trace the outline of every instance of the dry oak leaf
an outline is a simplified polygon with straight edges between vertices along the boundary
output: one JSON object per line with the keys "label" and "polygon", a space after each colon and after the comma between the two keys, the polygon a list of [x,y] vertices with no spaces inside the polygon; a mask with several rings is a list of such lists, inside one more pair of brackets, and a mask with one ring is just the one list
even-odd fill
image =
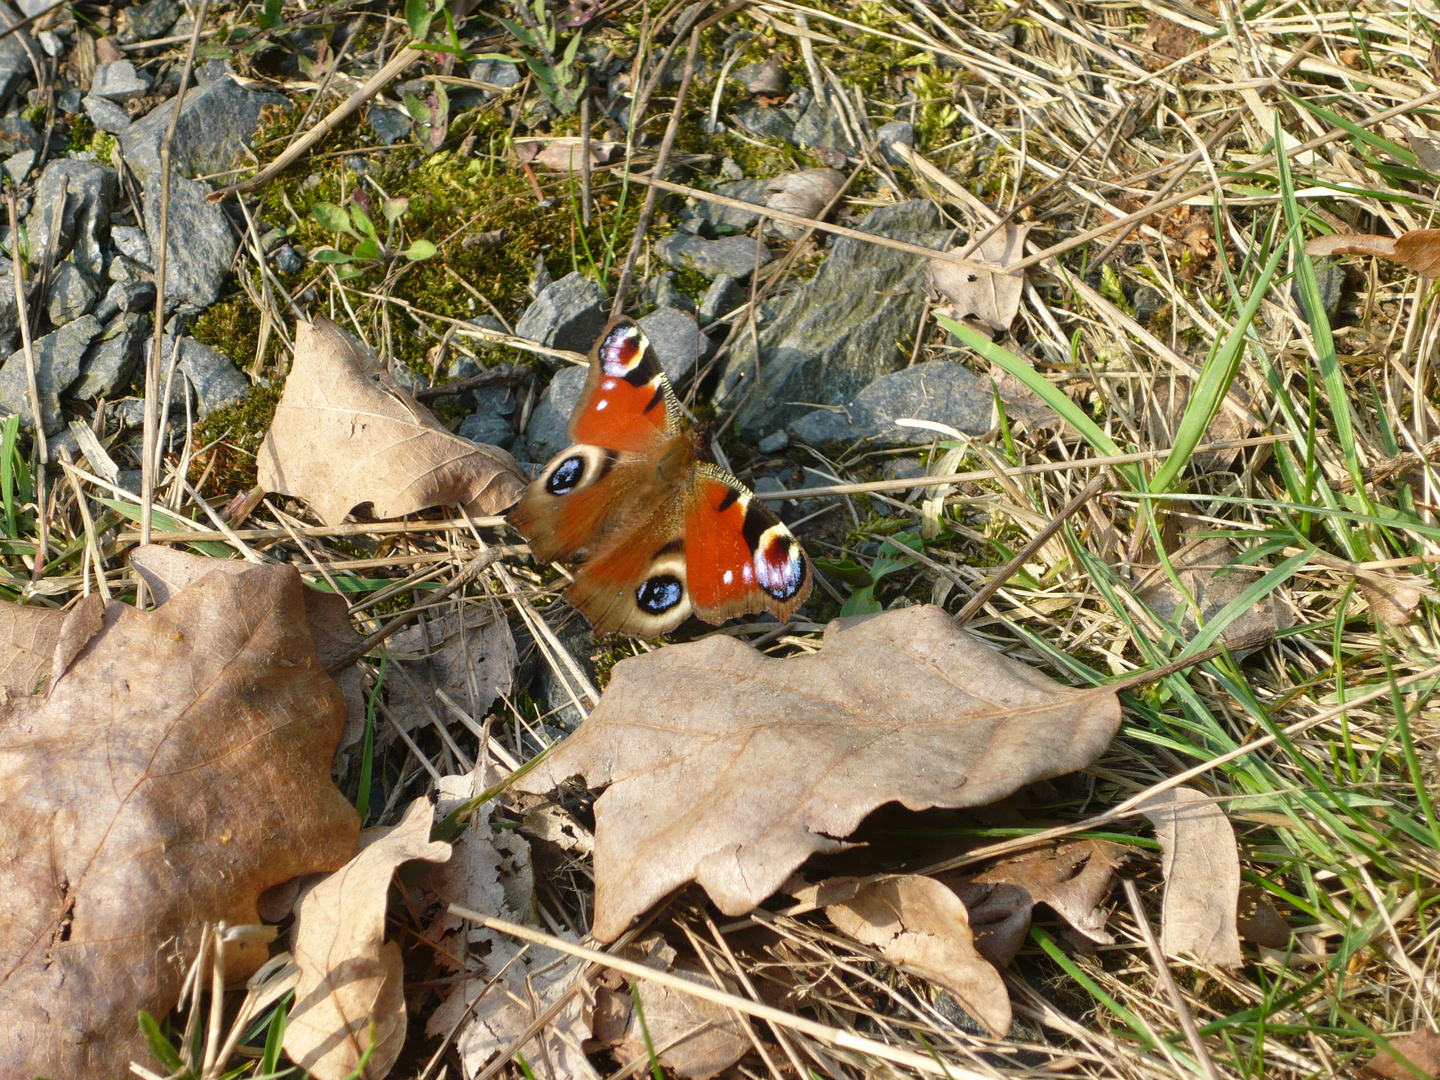
{"label": "dry oak leaf", "polygon": [[1410,230],[1395,238],[1372,234],[1337,234],[1315,237],[1305,243],[1305,251],[1308,255],[1320,257],[1334,255],[1360,255],[1377,257],[1393,261],[1426,277],[1440,277],[1440,229]]}
{"label": "dry oak leaf", "polygon": [[387,899],[392,874],[400,864],[417,858],[438,863],[450,858],[450,844],[429,841],[433,812],[424,796],[411,803],[399,825],[368,829],[360,836],[361,849],[346,866],[306,889],[297,906],[291,946],[300,975],[284,1038],[284,1053],[318,1080],[340,1080],[352,1074],[370,1044],[373,1023],[375,1046],[364,1073],[367,1080],[381,1080],[395,1063],[405,1039],[406,1021],[401,946],[384,940]]}
{"label": "dry oak leaf", "polygon": [[1084,768],[1107,748],[1121,720],[1118,699],[1108,689],[1072,690],[972,639],[938,606],[915,606],[830,623],[819,653],[775,660],[732,638],[716,636],[622,660],[592,715],[516,786],[540,794],[577,774],[606,791],[596,802],[594,937],[611,942],[635,917],[679,885],[697,880],[727,916],[745,913],[773,893],[812,852],[835,850],[869,812],[892,800],[914,809],[984,805],[1034,781]]}
{"label": "dry oak leaf", "polygon": [[270,491],[303,498],[327,524],[336,524],[361,504],[371,504],[374,518],[396,518],[433,506],[459,504],[470,514],[488,515],[515,503],[528,483],[508,451],[476,443],[449,432],[401,386],[385,377],[378,383],[368,376],[379,365],[330,321],[319,317],[312,323],[297,323],[295,358],[271,427],[257,455],[259,485]]}
{"label": "dry oak leaf", "polygon": [[62,610],[0,601],[0,686],[7,688],[11,696],[23,696],[33,693],[41,679],[50,673],[55,650],[67,614]]}
{"label": "dry oak leaf", "polygon": [[[708,1080],[741,1060],[754,1047],[742,1017],[727,1007],[640,978],[632,986],[639,998],[645,1026],[642,1030],[640,1016],[632,1010],[623,1043],[616,1049],[618,1059],[636,1070],[636,1076],[644,1072],[636,1063],[648,1064],[652,1057],[644,1039],[647,1033],[659,1063],[684,1080]],[[712,987],[716,984],[699,964],[683,964],[670,967],[671,974],[688,981]],[[724,984],[721,989],[735,994],[739,987]],[[665,970],[664,963],[650,965]]]}
{"label": "dry oak leaf", "polygon": [[[135,1018],[140,1008],[160,1017],[173,1007],[205,922],[257,923],[256,899],[263,890],[298,875],[333,869],[350,857],[358,831],[357,815],[329,780],[330,760],[345,717],[344,699],[315,654],[299,575],[293,567],[275,566],[206,576],[149,613],[114,602],[45,698],[22,698],[0,711],[0,1077],[128,1077],[130,1060],[149,1058]],[[254,971],[269,953],[259,944],[234,946],[226,968],[240,978]]]}
{"label": "dry oak leaf", "polygon": [[1411,1067],[1430,1077],[1440,1076],[1440,1035],[1430,1029],[1422,1028],[1411,1033],[1387,1036],[1389,1050],[1378,1053],[1360,1069],[1359,1076],[1384,1080],[1413,1080],[1415,1073]]}
{"label": "dry oak leaf", "polygon": [[1159,793],[1138,806],[1154,826],[1162,851],[1162,867],[1165,880],[1161,941],[1163,952],[1172,958],[1187,953],[1202,963],[1233,967],[1243,963],[1236,921],[1241,881],[1239,857],[1233,829],[1222,809],[1200,791],[1182,786]]}
{"label": "dry oak leaf", "polygon": [[948,990],[959,1004],[998,1038],[1009,1030],[1012,1015],[1009,997],[998,968],[976,949],[968,908],[950,887],[932,878],[916,875],[888,875],[874,878],[832,879],[814,886],[789,890],[800,901],[825,906],[826,915],[839,930],[861,943],[876,948],[890,963],[909,970]]}
{"label": "dry oak leaf", "polygon": [[[244,561],[201,556],[157,544],[138,547],[130,555],[131,566],[146,583],[158,605],[212,571],[241,575],[254,565]],[[305,608],[317,654],[325,670],[342,656],[350,655],[363,640],[350,621],[348,604],[338,595],[306,587],[304,593]],[[366,719],[366,698],[359,668],[352,664],[333,675],[345,696],[347,707],[347,720],[337,748],[337,753],[363,738]]]}
{"label": "dry oak leaf", "polygon": [[[934,309],[937,313],[957,320],[978,319],[995,332],[1002,332],[1008,328],[1018,312],[1025,282],[1024,276],[990,273],[978,268],[959,266],[948,260],[928,259],[925,268],[928,286],[938,299]],[[976,252],[967,249],[967,256],[996,266],[1003,269],[1023,258],[1029,225],[1006,222],[983,241]]]}

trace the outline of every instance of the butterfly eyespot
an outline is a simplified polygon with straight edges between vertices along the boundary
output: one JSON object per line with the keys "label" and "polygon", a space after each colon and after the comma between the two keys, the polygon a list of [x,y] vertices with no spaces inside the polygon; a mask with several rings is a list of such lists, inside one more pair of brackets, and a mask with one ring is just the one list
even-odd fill
{"label": "butterfly eyespot", "polygon": [[653,615],[661,615],[677,606],[683,597],[683,587],[679,579],[673,575],[663,574],[648,579],[641,584],[636,593],[637,604],[643,612]]}
{"label": "butterfly eyespot", "polygon": [[754,554],[754,563],[757,580],[761,587],[776,600],[785,601],[795,596],[804,584],[806,577],[806,565],[789,534],[770,531]]}
{"label": "butterfly eyespot", "polygon": [[578,455],[566,459],[560,463],[546,480],[545,489],[552,497],[568,494],[577,487],[585,472],[585,460]]}

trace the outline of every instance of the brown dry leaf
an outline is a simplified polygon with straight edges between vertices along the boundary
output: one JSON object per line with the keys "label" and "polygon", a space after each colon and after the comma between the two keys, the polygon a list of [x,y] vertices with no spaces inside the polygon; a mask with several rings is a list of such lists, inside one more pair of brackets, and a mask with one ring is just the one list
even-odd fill
{"label": "brown dry leaf", "polygon": [[1162,864],[1165,881],[1161,943],[1166,956],[1189,954],[1202,963],[1234,967],[1242,962],[1237,926],[1240,879],[1239,857],[1233,830],[1223,811],[1203,793],[1183,786],[1161,792],[1139,806],[1154,826],[1162,851]]}
{"label": "brown dry leaf", "polygon": [[[976,268],[960,266],[947,260],[931,259],[926,262],[926,278],[931,291],[938,298],[933,311],[957,320],[978,319],[994,332],[1003,332],[1008,328],[1018,312],[1024,285],[1024,276],[990,273]],[[968,257],[1004,268],[1023,258],[1025,241],[1030,225],[1007,222],[985,239]]]}
{"label": "brown dry leaf", "polygon": [[1440,229],[1410,230],[1395,238],[1372,234],[1337,234],[1315,237],[1305,243],[1305,252],[1310,256],[1357,255],[1377,257],[1396,262],[1426,277],[1440,277]]}
{"label": "brown dry leaf", "polygon": [[1256,885],[1245,885],[1240,892],[1237,907],[1237,928],[1242,937],[1253,944],[1272,949],[1283,949],[1289,944],[1292,934],[1291,927],[1274,906],[1264,889]]}
{"label": "brown dry leaf", "polygon": [[1411,1033],[1387,1036],[1391,1051],[1383,1051],[1377,1054],[1360,1069],[1360,1076],[1383,1080],[1414,1080],[1415,1073],[1398,1058],[1402,1058],[1424,1075],[1431,1077],[1440,1076],[1440,1035],[1430,1029],[1423,1028]]}
{"label": "brown dry leaf", "polygon": [[[555,138],[516,140],[513,151],[518,162],[525,162],[553,171],[578,173],[582,167],[582,140],[577,137],[559,137]],[[623,150],[623,143],[591,140],[589,150],[592,167],[604,166],[613,162]]]}
{"label": "brown dry leaf", "polygon": [[1390,625],[1405,625],[1409,623],[1415,610],[1425,595],[1425,590],[1394,575],[1371,573],[1356,576],[1356,583],[1374,618]]}
{"label": "brown dry leaf", "polygon": [[1105,927],[1109,912],[1100,905],[1110,891],[1113,874],[1127,854],[1122,846],[1102,841],[1086,840],[1059,844],[1000,861],[981,874],[966,877],[946,876],[941,879],[953,887],[968,907],[978,951],[1003,969],[1022,945],[1029,926],[1033,904],[1045,903],[1081,935],[1101,945],[1114,942]]}
{"label": "brown dry leaf", "polygon": [[796,890],[797,898],[825,904],[826,915],[838,929],[861,943],[874,947],[891,963],[910,970],[946,989],[966,1010],[997,1037],[1003,1037],[1010,1027],[1012,1006],[999,970],[978,952],[973,941],[967,908],[955,892],[937,880],[915,874],[854,881],[854,895],[842,900],[831,900],[837,885],[845,886],[845,879],[815,888]]}
{"label": "brown dry leaf", "polygon": [[[130,555],[131,566],[146,583],[158,605],[212,571],[238,575],[252,568],[253,564],[237,560],[204,557],[157,544],[135,548]],[[363,639],[350,621],[347,602],[337,595],[306,586],[303,596],[316,651],[322,666],[326,669],[342,656],[349,655]],[[353,664],[332,676],[346,697],[347,719],[336,752],[342,751],[362,739],[366,717],[366,702],[359,668]]]}
{"label": "brown dry leaf", "polygon": [[[589,1003],[589,987],[577,984],[585,963],[550,949],[520,945],[512,939],[447,914],[451,903],[521,924],[534,925],[534,878],[529,843],[513,830],[493,830],[488,822],[492,804],[476,807],[449,863],[422,871],[417,883],[443,913],[424,935],[437,946],[437,956],[463,958],[465,978],[448,989],[448,995],[427,1021],[427,1034],[439,1038],[453,1037],[464,1080],[479,1075],[498,1053],[512,1045],[538,1015],[563,996],[571,995],[551,1022],[519,1050],[530,1063],[545,1063],[536,1075],[592,1080],[598,1076],[581,1048],[592,1032],[585,1018]],[[442,777],[435,815],[442,817],[489,786],[476,775]]]}
{"label": "brown dry leaf", "polygon": [[0,601],[0,687],[6,688],[11,696],[25,696],[34,692],[41,679],[50,674],[56,647],[67,614],[62,610]]}
{"label": "brown dry leaf", "polygon": [[[731,1010],[707,1000],[641,979],[634,984],[652,1047],[660,1064],[686,1080],[708,1080],[736,1063],[753,1049],[742,1020]],[[637,1061],[648,1063],[649,1055],[638,1015],[631,1010],[625,1036],[616,1052],[622,1064],[634,1066]],[[713,988],[714,984],[707,973],[697,966],[681,964],[669,969],[674,976]],[[734,994],[738,988],[728,984],[721,989]],[[665,963],[651,965],[665,970]],[[634,1075],[642,1075],[645,1070],[637,1069]]]}
{"label": "brown dry leaf", "polygon": [[596,905],[592,933],[601,941],[615,940],[633,917],[685,882],[695,879],[728,916],[747,912],[777,889],[812,852],[834,850],[875,807],[895,800],[912,809],[984,805],[1036,780],[1084,768],[1104,751],[1121,721],[1117,698],[1107,690],[1073,690],[959,632],[944,609],[926,605],[831,622],[820,653],[775,660],[732,638],[716,636],[619,661],[601,701],[582,726],[518,783],[519,789],[542,794],[577,773],[605,792],[596,803]]}
{"label": "brown dry leaf", "polygon": [[389,711],[395,723],[408,731],[429,721],[425,706],[440,715],[449,715],[434,693],[440,689],[479,723],[496,699],[511,692],[518,657],[510,628],[498,604],[466,604],[462,613],[451,613],[442,618],[422,621],[390,638],[390,659],[403,661],[408,678],[395,679],[389,685]]}
{"label": "brown dry leaf", "polygon": [[1159,58],[1146,58],[1146,65],[1154,70],[1167,66],[1164,59],[1175,60],[1182,59],[1197,51],[1202,45],[1202,36],[1195,30],[1160,16],[1152,16],[1140,42],[1143,47],[1159,54]]}
{"label": "brown dry leaf", "polygon": [[[817,218],[843,188],[845,181],[844,175],[833,168],[811,168],[778,176],[767,183],[766,190],[772,194],[766,196],[765,205],[770,208],[808,218]],[[788,239],[798,239],[807,229],[803,226],[775,221],[772,225],[776,232]]]}
{"label": "brown dry leaf", "polygon": [[[341,866],[353,850],[359,824],[354,811],[329,781],[330,764],[345,715],[344,699],[315,654],[300,577],[292,566],[249,567],[238,575],[211,573],[148,613],[116,602],[104,610],[103,624],[44,698],[21,698],[0,712],[0,1010],[0,1076],[128,1077],[130,1061],[149,1059],[135,1019],[139,1009],[161,1017],[173,1007],[205,922],[256,924],[259,893],[293,877]],[[236,945],[227,956],[227,972],[244,978],[269,956],[264,944]]]}
{"label": "brown dry leaf", "polygon": [[300,975],[284,1038],[285,1053],[318,1080],[341,1080],[351,1074],[368,1048],[373,1028],[375,1046],[364,1073],[371,1080],[383,1078],[395,1063],[405,1039],[406,1019],[401,948],[397,942],[384,940],[388,890],[394,869],[413,858],[436,862],[450,858],[450,844],[429,841],[433,810],[424,796],[411,803],[399,825],[368,829],[360,836],[361,849],[346,866],[307,888],[297,904],[292,950]]}
{"label": "brown dry leaf", "polygon": [[333,323],[318,317],[313,324],[297,323],[295,358],[271,427],[257,455],[258,483],[267,490],[305,499],[326,524],[336,524],[361,504],[371,504],[375,518],[395,518],[433,506],[459,504],[470,514],[489,515],[516,502],[528,482],[509,453],[500,448],[476,444],[444,429],[422,404],[391,379],[378,384],[366,375],[379,362],[362,351]]}
{"label": "brown dry leaf", "polygon": [[[1264,567],[1234,564],[1240,550],[1223,536],[1193,540],[1170,554],[1169,559],[1182,585],[1198,606],[1207,623],[1263,575]],[[1270,633],[1289,627],[1294,621],[1294,609],[1285,598],[1283,588],[1274,590],[1228,624],[1219,637],[1240,658],[1264,644]],[[1135,586],[1135,593],[1157,617],[1179,625],[1180,631],[1188,640],[1200,629],[1189,599],[1177,590],[1162,566],[1147,573]]]}
{"label": "brown dry leaf", "polygon": [[[1158,446],[1173,445],[1175,432],[1181,423],[1193,389],[1193,382],[1184,375],[1161,373],[1152,381],[1144,415],[1151,444]],[[1245,439],[1253,433],[1253,429],[1228,408],[1220,407],[1215,413],[1201,440],[1206,443]],[[1243,451],[1237,448],[1196,452],[1191,458],[1200,473],[1220,472],[1232,468]],[[1231,386],[1227,395],[1229,399],[1247,410],[1253,409],[1255,401],[1237,382]]]}

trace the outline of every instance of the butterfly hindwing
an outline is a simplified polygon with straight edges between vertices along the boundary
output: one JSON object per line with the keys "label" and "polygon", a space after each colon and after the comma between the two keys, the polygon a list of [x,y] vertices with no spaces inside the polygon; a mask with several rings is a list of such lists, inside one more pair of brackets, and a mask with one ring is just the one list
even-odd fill
{"label": "butterfly hindwing", "polygon": [[808,560],[792,533],[767,506],[729,474],[705,462],[697,467],[687,502],[685,537],[689,601],[700,618],[717,623],[738,614],[768,611],[786,620],[809,594],[814,584]]}
{"label": "butterfly hindwing", "polygon": [[619,451],[646,452],[661,438],[678,430],[679,411],[668,381],[640,327],[627,317],[612,318],[591,351],[587,383],[568,425],[571,440]]}

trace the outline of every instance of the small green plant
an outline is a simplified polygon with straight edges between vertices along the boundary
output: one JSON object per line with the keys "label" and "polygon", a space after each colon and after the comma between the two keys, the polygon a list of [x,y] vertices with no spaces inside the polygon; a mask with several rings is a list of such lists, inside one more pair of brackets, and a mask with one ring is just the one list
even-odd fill
{"label": "small green plant", "polygon": [[884,540],[871,566],[867,568],[848,558],[837,560],[819,558],[815,560],[816,566],[824,572],[855,587],[850,596],[841,607],[840,617],[881,612],[884,606],[873,596],[875,589],[883,577],[914,565],[917,560],[903,553],[907,548],[911,551],[924,550],[924,540],[917,532],[900,532]]}
{"label": "small green plant", "polygon": [[568,115],[576,111],[586,78],[575,79],[575,60],[581,39],[579,30],[572,36],[558,61],[555,54],[559,46],[558,25],[553,14],[547,9],[543,0],[533,0],[533,9],[520,2],[513,4],[520,17],[519,21],[492,15],[523,47],[518,58],[500,53],[483,53],[477,58],[509,63],[524,63],[542,92],[561,114]]}
{"label": "small green plant", "polygon": [[[345,279],[364,273],[366,263],[386,263],[401,257],[416,262],[432,258],[437,250],[432,242],[422,238],[414,240],[401,251],[393,246],[401,220],[409,209],[410,200],[406,198],[389,198],[382,205],[382,212],[387,224],[387,237],[382,241],[370,216],[359,202],[352,203],[348,211],[332,203],[318,203],[311,209],[312,217],[323,226],[337,234],[335,246],[316,248],[312,254],[316,261],[336,265],[338,274]],[[347,236],[358,241],[349,252],[340,249],[341,238]]]}

